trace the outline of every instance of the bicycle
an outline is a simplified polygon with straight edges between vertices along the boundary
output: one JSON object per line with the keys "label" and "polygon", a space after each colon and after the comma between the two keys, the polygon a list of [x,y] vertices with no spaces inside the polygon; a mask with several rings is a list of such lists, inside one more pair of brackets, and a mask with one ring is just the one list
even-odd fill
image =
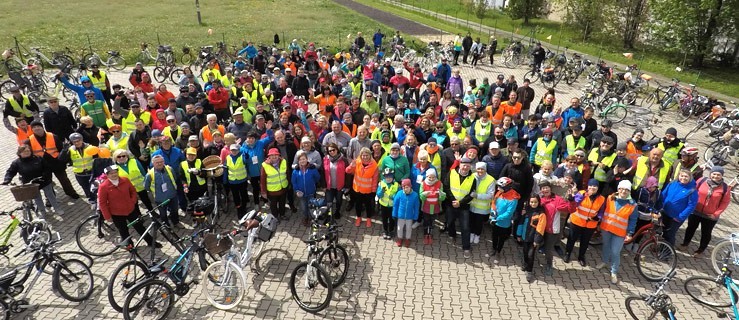
{"label": "bicycle", "polygon": [[648,209],[653,221],[637,230],[632,237],[631,241],[625,241],[624,244],[630,244],[636,239],[642,238],[634,256],[634,261],[638,271],[648,281],[655,282],[663,280],[675,270],[677,262],[675,249],[667,242],[661,239],[663,225],[660,220],[661,214],[657,213],[652,209]]}
{"label": "bicycle", "polygon": [[529,79],[532,84],[540,80],[545,88],[550,89],[555,87],[559,82],[561,78],[559,75],[561,72],[559,67],[546,66],[548,67],[542,67],[542,69],[534,69],[529,71],[524,75],[524,79]]}
{"label": "bicycle", "polygon": [[[331,211],[334,206],[330,203],[326,204],[325,198],[314,198],[309,200],[309,207],[312,217],[318,217],[312,220],[311,226],[313,232],[318,232],[318,229],[322,227],[327,228],[326,239],[328,245],[320,253],[318,260],[331,277],[333,287],[336,288],[344,282],[348,273],[349,255],[345,248],[338,243],[339,235],[339,230],[335,220]],[[321,224],[321,217],[325,217],[329,218]]]}
{"label": "bicycle", "polygon": [[[739,299],[739,285],[737,285],[735,280],[731,278],[732,273],[725,264],[721,269],[720,274],[716,277],[698,276],[694,276],[687,279],[684,285],[685,290],[688,295],[700,303],[709,306],[723,308],[731,306],[734,314],[734,319],[739,319],[739,310],[737,307],[737,299]],[[725,313],[718,316],[722,318],[727,318]],[[725,294],[728,291],[729,298],[727,302]]]}
{"label": "bicycle", "polygon": [[[221,177],[225,169],[227,170],[226,166],[221,164],[221,159],[217,156],[209,156],[202,160],[203,166],[200,170],[205,171],[210,184],[206,198],[213,202],[214,205],[211,214],[207,213],[201,216],[205,218],[208,214],[211,216],[209,222],[212,226],[216,224],[220,215],[226,215],[230,209],[227,195],[223,188],[223,186],[216,182],[216,178]],[[209,166],[212,168],[205,168]]]}
{"label": "bicycle", "polygon": [[651,319],[655,319],[659,313],[663,319],[670,320],[675,320],[676,308],[672,302],[671,298],[665,293],[665,288],[668,282],[675,277],[676,272],[674,270],[655,285],[655,291],[649,294],[638,296],[628,296],[625,301],[625,306],[630,316],[636,320]]}
{"label": "bicycle", "polygon": [[[624,104],[619,101],[622,101],[618,98],[614,97],[597,104],[595,106],[598,116],[605,119],[611,119],[615,123],[619,123],[623,121],[628,115],[628,110]],[[608,103],[605,107],[603,106],[608,100]]]}
{"label": "bicycle", "polygon": [[52,53],[52,57],[50,58],[45,55],[40,51],[41,47],[30,47],[30,54],[35,56],[27,60],[27,65],[36,65],[43,70],[43,62],[60,69],[63,69],[64,67],[73,65],[74,61],[71,57],[62,52],[57,51]]}
{"label": "bicycle", "polygon": [[157,55],[155,56],[152,55],[149,49],[149,44],[144,42],[139,45],[141,49],[136,61],[148,66],[152,61],[155,62],[155,66],[169,65],[173,65],[175,60],[173,51],[171,46],[165,45],[159,45],[157,48]]}
{"label": "bicycle", "polygon": [[677,104],[679,94],[681,92],[679,84],[679,80],[672,78],[672,85],[668,86],[663,85],[656,80],[654,80],[657,86],[654,91],[642,100],[642,105],[647,105],[651,110],[654,104],[658,104],[660,110],[666,110]]}
{"label": "bicycle", "polygon": [[189,66],[195,59],[194,55],[192,53],[191,49],[188,45],[184,45],[182,49],[182,55],[180,59],[180,62],[185,66]]}
{"label": "bicycle", "polygon": [[[20,227],[21,237],[24,243],[28,245],[30,241],[29,236],[33,234],[47,240],[51,238],[51,230],[48,224],[43,220],[30,220],[22,206],[9,211],[0,212],[0,216],[7,216],[11,219],[8,225],[0,234],[0,254],[9,260],[6,256],[10,249],[13,245],[9,243],[11,236],[18,227]],[[24,219],[20,220],[13,212],[24,211]]]}
{"label": "bicycle", "polygon": [[[713,269],[719,273],[721,273],[723,268],[728,268],[735,269],[736,266],[739,266],[739,233],[731,233],[727,238],[721,241],[712,249],[711,258]],[[734,192],[732,187],[732,198],[735,191]],[[736,181],[737,177],[733,180]]]}
{"label": "bicycle", "polygon": [[107,51],[107,57],[104,61],[99,55],[90,48],[91,53],[85,55],[82,61],[87,66],[94,64],[102,65],[106,67],[106,69],[113,69],[117,71],[123,70],[127,66],[127,62],[125,60],[121,55],[119,51]]}

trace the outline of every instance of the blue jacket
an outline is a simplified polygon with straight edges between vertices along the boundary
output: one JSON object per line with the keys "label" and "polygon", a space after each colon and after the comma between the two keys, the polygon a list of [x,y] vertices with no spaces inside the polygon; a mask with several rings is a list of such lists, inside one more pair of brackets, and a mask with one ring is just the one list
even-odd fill
{"label": "blue jacket", "polygon": [[443,84],[447,83],[451,77],[452,69],[451,71],[451,66],[447,63],[446,65],[440,63],[437,67],[437,79],[441,79]]}
{"label": "blue jacket", "polygon": [[495,199],[495,205],[497,213],[497,220],[495,223],[498,227],[505,228],[511,227],[513,216],[517,206],[520,196],[512,189],[502,194]]}
{"label": "blue jacket", "polygon": [[237,54],[238,55],[244,55],[246,52],[246,56],[249,60],[250,59],[254,58],[257,54],[258,53],[256,48],[252,45],[249,45],[244,48],[240,50]]}
{"label": "blue jacket", "polygon": [[[173,174],[176,176],[180,173],[181,162],[186,160],[185,156],[179,148],[173,146],[170,150],[165,151],[164,149],[159,149],[151,154],[152,159],[155,156],[160,155],[164,158],[165,164],[169,166],[174,170]],[[150,168],[153,167],[153,161],[150,165]]]}
{"label": "blue jacket", "polygon": [[382,42],[383,39],[385,35],[379,32],[376,32],[373,36],[373,44],[376,46],[381,46]]}
{"label": "blue jacket", "polygon": [[669,217],[677,220],[681,223],[686,220],[696,207],[698,199],[698,194],[695,181],[691,181],[686,185],[681,184],[679,181],[671,181],[663,190],[661,194],[663,201],[663,209]]}
{"label": "blue jacket", "polygon": [[[530,128],[527,124],[521,128],[519,133],[520,137],[527,136],[527,139],[520,139],[519,142],[520,142],[519,146],[525,149],[529,154],[533,146],[533,143],[537,141],[542,135],[542,129],[537,126],[534,128]],[[531,142],[531,146],[527,145],[530,140]]]}
{"label": "blue jacket", "polygon": [[403,190],[397,192],[394,198],[393,203],[393,208],[392,217],[398,219],[417,220],[419,214],[420,208],[420,199],[418,193],[414,191],[407,195]]}
{"label": "blue jacket", "polygon": [[299,168],[294,169],[292,172],[291,181],[294,191],[300,191],[304,193],[303,198],[309,198],[316,194],[316,187],[320,179],[320,175],[315,167],[309,165],[308,169],[304,172]]}
{"label": "blue jacket", "polygon": [[[87,101],[83,93],[88,90],[92,90],[95,95],[95,100],[104,101],[107,105],[107,101],[103,95],[101,90],[95,87],[91,84],[89,88],[87,88],[82,85],[76,85],[69,82],[66,76],[60,78],[64,86],[73,91],[77,93],[80,104],[82,104]],[[80,80],[81,83],[86,77],[89,81],[89,77],[83,76]]]}
{"label": "blue jacket", "polygon": [[[249,177],[259,177],[261,172],[261,164],[265,159],[265,147],[271,143],[273,139],[273,130],[269,129],[265,132],[267,133],[267,137],[255,141],[255,145],[249,146],[245,141],[242,145],[241,150],[245,157],[245,162],[247,165],[247,173]],[[256,158],[256,163],[253,162],[255,156]]]}
{"label": "blue jacket", "polygon": [[425,180],[427,170],[433,168],[437,171],[437,175],[439,174],[437,169],[431,164],[428,165],[430,166],[422,171],[418,167],[418,166],[414,164],[411,168],[410,180],[411,180],[413,190],[419,190],[420,184],[421,182]]}
{"label": "blue jacket", "polygon": [[487,173],[497,180],[500,178],[500,174],[504,166],[509,162],[509,158],[500,153],[496,156],[492,156],[492,155],[488,153],[481,160],[486,163],[487,168],[486,169]]}
{"label": "blue jacket", "polygon": [[[418,142],[423,142],[427,141],[428,138],[426,137],[424,132],[418,127],[414,129],[413,130],[412,134],[413,133],[416,138],[417,143]],[[405,139],[408,134],[408,133],[405,128],[401,128],[398,132],[397,142],[402,145],[404,144]]]}
{"label": "blue jacket", "polygon": [[[161,171],[154,170],[154,181],[151,181],[150,177],[152,177],[147,173],[145,174],[144,183],[145,190],[150,190],[151,183],[154,183],[154,190],[153,197],[155,202],[159,203],[163,202],[168,199],[172,199],[177,198],[177,191],[176,186],[177,182],[170,179],[165,169]],[[173,176],[175,176],[175,180],[177,180],[176,175],[176,171],[172,168],[171,168]],[[166,183],[166,192],[162,186]]]}
{"label": "blue jacket", "polygon": [[584,114],[584,110],[581,106],[576,110],[571,107],[569,107],[563,111],[561,115],[563,121],[562,122],[562,127],[566,129],[569,125],[569,120],[572,119],[579,118],[583,118]]}

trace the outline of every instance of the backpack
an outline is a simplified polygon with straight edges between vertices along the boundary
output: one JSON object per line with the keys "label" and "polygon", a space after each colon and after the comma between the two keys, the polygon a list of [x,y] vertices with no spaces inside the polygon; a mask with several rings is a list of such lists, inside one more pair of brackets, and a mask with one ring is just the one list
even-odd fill
{"label": "backpack", "polygon": [[[722,182],[723,193],[722,193],[719,204],[720,203],[722,203],[724,198],[725,197],[728,190],[728,187],[726,183],[724,182]],[[696,186],[696,190],[700,190],[699,189],[703,183],[704,184],[707,179],[708,178],[702,177],[698,182]]]}

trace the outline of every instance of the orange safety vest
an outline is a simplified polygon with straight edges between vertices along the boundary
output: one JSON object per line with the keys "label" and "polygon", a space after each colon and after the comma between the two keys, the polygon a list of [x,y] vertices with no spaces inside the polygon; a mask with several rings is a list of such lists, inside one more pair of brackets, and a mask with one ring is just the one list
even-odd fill
{"label": "orange safety vest", "polygon": [[[207,125],[201,129],[204,141],[211,142],[213,141],[213,138],[212,133],[209,127]],[[225,133],[225,129],[222,125],[218,125],[217,129],[223,136]]]}
{"label": "orange safety vest", "polygon": [[292,73],[292,75],[297,76],[297,68],[295,62],[287,62],[283,64],[285,69],[291,69]]}
{"label": "orange safety vest", "polygon": [[329,66],[328,62],[319,61],[319,67],[324,70],[329,70],[330,68],[330,64]]}
{"label": "orange safety vest", "polygon": [[50,154],[54,158],[58,158],[59,154],[59,151],[55,143],[54,138],[52,134],[47,132],[46,134],[45,145],[46,146],[42,147],[41,146],[37,139],[35,135],[30,135],[29,139],[31,148],[34,155],[41,157],[46,153]]}
{"label": "orange safety vest", "polygon": [[589,229],[593,229],[597,227],[598,222],[593,220],[587,220],[596,216],[601,208],[605,202],[605,198],[601,195],[599,195],[592,201],[585,191],[580,191],[585,197],[582,201],[578,206],[575,212],[570,215],[571,223],[575,225]]}
{"label": "orange safety vest", "polygon": [[642,151],[637,149],[633,141],[629,140],[630,141],[627,141],[626,157],[630,159],[632,162],[632,164],[636,162],[639,157],[643,155]]}
{"label": "orange safety vest", "polygon": [[356,137],[357,133],[357,128],[359,127],[355,124],[352,124],[352,128],[351,129],[344,124],[342,124],[343,129],[341,130],[348,134],[353,138]]}
{"label": "orange safety vest", "polygon": [[601,224],[601,230],[610,232],[619,237],[626,237],[630,215],[634,212],[635,204],[631,203],[623,206],[617,212],[616,207],[615,200],[609,199],[606,203],[604,218]]}
{"label": "orange safety vest", "polygon": [[373,193],[376,191],[377,185],[377,173],[378,167],[376,162],[373,159],[370,164],[366,166],[362,164],[361,158],[355,161],[354,180],[353,187],[354,191],[364,194]]}
{"label": "orange safety vest", "polygon": [[17,128],[16,137],[17,135],[17,141],[19,146],[24,144],[26,140],[27,140],[33,135],[33,131],[31,130],[30,126],[28,126],[26,131],[21,130],[23,129]]}

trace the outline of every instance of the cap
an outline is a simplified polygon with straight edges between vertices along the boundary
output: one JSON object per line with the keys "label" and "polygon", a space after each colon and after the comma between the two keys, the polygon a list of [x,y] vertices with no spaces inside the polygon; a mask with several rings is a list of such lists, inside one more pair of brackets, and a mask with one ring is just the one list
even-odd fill
{"label": "cap", "polygon": [[601,123],[601,127],[602,126],[606,127],[611,128],[613,124],[611,120],[610,119],[606,119]]}
{"label": "cap", "polygon": [[553,130],[550,128],[545,128],[542,132],[543,134],[547,134],[551,135],[553,134]]}
{"label": "cap", "polygon": [[172,120],[176,120],[176,117],[173,115],[168,115],[166,118],[167,121]]}
{"label": "cap", "polygon": [[93,94],[94,94],[94,91],[90,90],[86,90],[85,92],[84,90],[84,95]]}
{"label": "cap", "polygon": [[626,150],[627,148],[627,142],[623,141],[621,142],[619,142],[617,146],[616,150]]}
{"label": "cap", "polygon": [[276,155],[279,156],[280,154],[279,150],[276,148],[271,148],[268,153],[268,156]]}
{"label": "cap", "polygon": [[118,166],[114,164],[109,166],[104,169],[104,173],[107,174],[112,171],[118,171],[119,167]]}
{"label": "cap", "polygon": [[400,145],[397,143],[393,143],[391,146],[391,150],[394,149],[400,149]]}
{"label": "cap", "polygon": [[179,89],[180,92],[188,92],[189,90],[190,89],[186,86],[181,86]]}
{"label": "cap", "polygon": [[478,162],[475,164],[475,168],[478,169],[485,169],[487,168],[487,164],[484,162]]}
{"label": "cap", "polygon": [[[390,177],[394,176],[394,170],[391,168],[386,168],[385,170],[384,168],[383,175],[386,176],[390,176]],[[427,173],[428,175],[428,170]]]}
{"label": "cap", "polygon": [[140,104],[137,102],[131,102],[129,106],[131,107],[129,108],[135,108],[133,107],[140,108]]}
{"label": "cap", "polygon": [[195,109],[202,109],[204,108],[202,104],[201,103],[197,103],[194,105]]}
{"label": "cap", "polygon": [[311,141],[309,137],[307,136],[305,136],[301,138],[301,143],[311,143]]}
{"label": "cap", "polygon": [[260,120],[260,119],[264,120],[266,118],[261,114],[257,114],[255,117],[256,120]]}
{"label": "cap", "polygon": [[499,149],[500,147],[498,142],[494,141],[491,141],[489,145],[489,149]]}
{"label": "cap", "polygon": [[116,130],[120,131],[122,129],[121,125],[117,124],[113,124],[115,125],[110,126],[110,128],[109,128],[111,131]]}
{"label": "cap", "polygon": [[438,144],[438,140],[434,137],[429,137],[429,139],[427,139],[427,143],[431,143]]}
{"label": "cap", "polygon": [[151,131],[151,134],[152,138],[161,137],[162,135],[161,131],[157,129],[155,129]]}
{"label": "cap", "polygon": [[190,135],[188,139],[188,141],[199,141],[199,139],[197,135],[193,134],[194,135]]}
{"label": "cap", "polygon": [[411,180],[406,178],[407,179],[403,179],[401,184],[403,188],[404,187],[408,187],[412,186]]}
{"label": "cap", "polygon": [[618,185],[618,189],[624,189],[631,190],[632,186],[632,183],[628,180],[621,180]]}
{"label": "cap", "polygon": [[711,173],[717,172],[723,175],[724,173],[724,168],[722,166],[716,165],[711,168]]}
{"label": "cap", "polygon": [[588,180],[588,186],[599,186],[599,182],[595,179],[592,178]]}
{"label": "cap", "polygon": [[658,187],[659,186],[657,178],[653,176],[649,176],[651,177],[648,177],[644,185],[644,188]]}
{"label": "cap", "polygon": [[669,134],[675,136],[677,136],[677,130],[673,127],[671,127],[666,130],[665,134]]}
{"label": "cap", "polygon": [[[229,148],[231,150],[239,150],[240,148],[240,146],[238,144],[234,143],[235,144],[231,144]],[[270,153],[271,155],[271,151],[270,149]],[[275,148],[274,150],[276,150]]]}
{"label": "cap", "polygon": [[185,122],[182,122],[180,125],[181,128],[188,128],[189,130],[190,126],[189,123]]}
{"label": "cap", "polygon": [[436,176],[437,176],[437,174],[436,169],[432,168],[428,168],[430,169],[427,169],[426,174],[427,177],[431,175]]}
{"label": "cap", "polygon": [[186,154],[198,155],[197,154],[197,149],[192,147],[190,147],[186,149]]}
{"label": "cap", "polygon": [[460,163],[462,163],[471,164],[472,162],[473,161],[469,158],[465,156],[461,158]]}
{"label": "cap", "polygon": [[198,99],[205,99],[207,97],[205,93],[201,92],[197,94],[196,97]]}
{"label": "cap", "polygon": [[613,144],[614,142],[613,138],[612,138],[609,136],[605,136],[601,138],[600,142],[602,143]]}

